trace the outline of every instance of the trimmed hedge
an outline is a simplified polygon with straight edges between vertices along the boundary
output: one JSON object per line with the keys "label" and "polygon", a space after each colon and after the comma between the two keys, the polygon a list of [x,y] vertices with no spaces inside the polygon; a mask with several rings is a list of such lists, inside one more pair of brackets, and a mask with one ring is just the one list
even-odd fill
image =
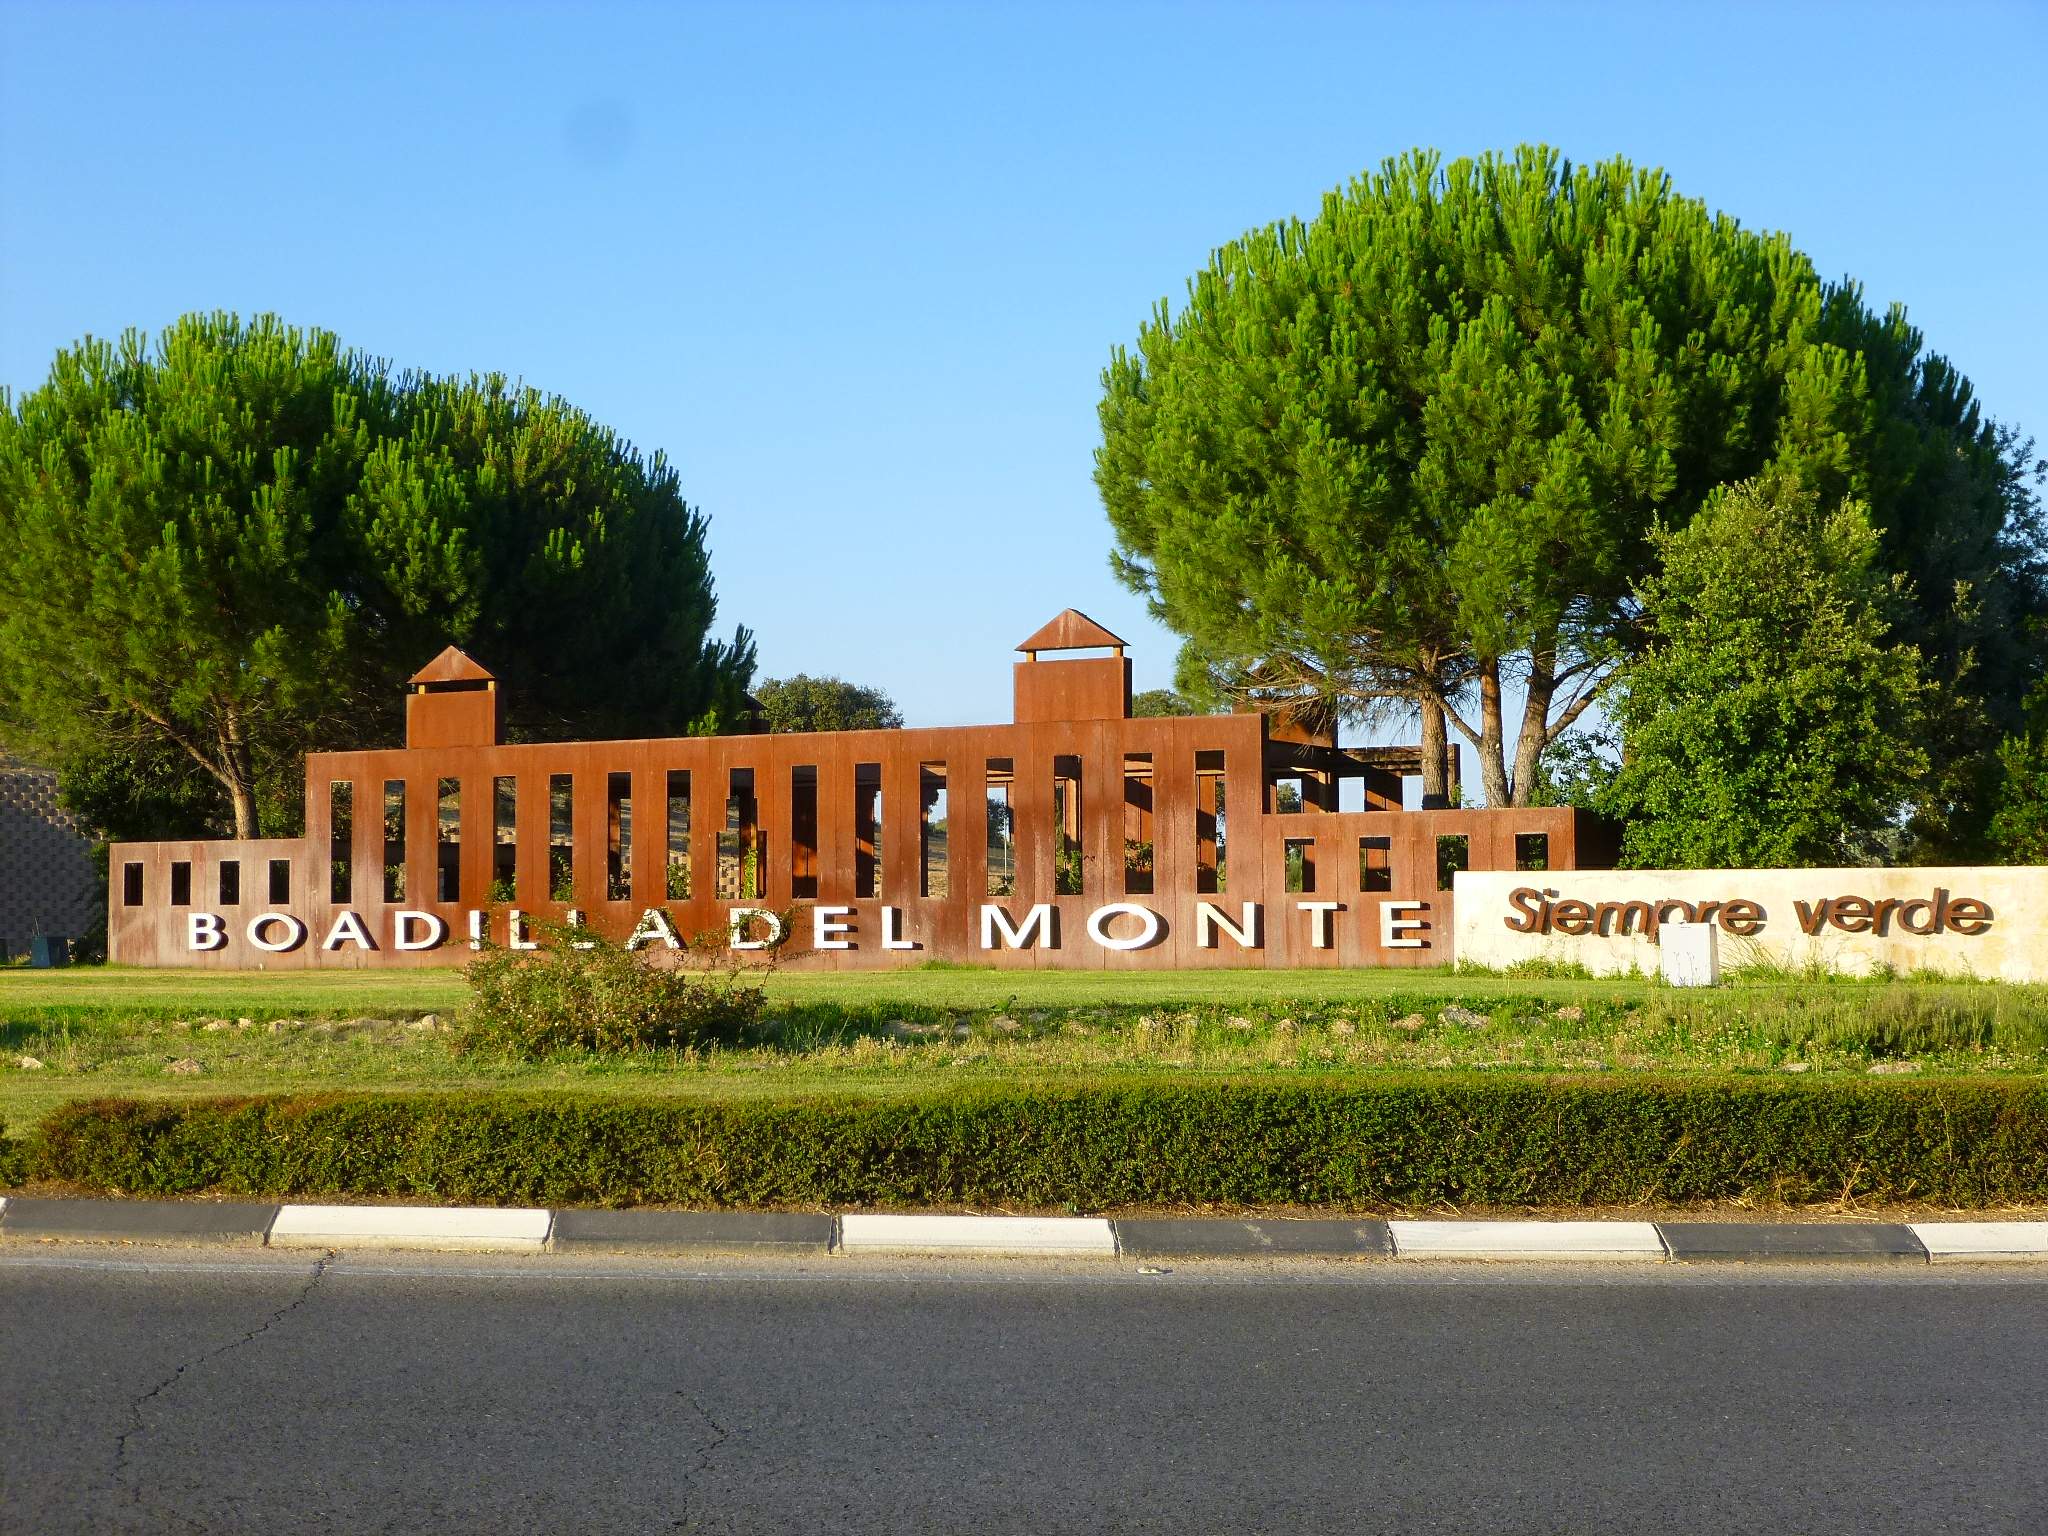
{"label": "trimmed hedge", "polygon": [[1787,1203],[1854,1197],[1976,1206],[2048,1200],[2048,1084],[2038,1079],[1812,1084],[1765,1080],[1542,1080],[1436,1076],[1371,1080],[987,1087],[903,1100],[839,1097],[729,1102],[493,1095],[343,1095],[165,1102],[110,1099],[69,1104],[50,1114],[28,1141],[15,1172],[110,1193],[386,1197],[477,1203],[769,1207],[958,1205],[1098,1209],[1135,1205],[1307,1205],[1351,1210],[1448,1204],[1557,1206],[1740,1199]]}

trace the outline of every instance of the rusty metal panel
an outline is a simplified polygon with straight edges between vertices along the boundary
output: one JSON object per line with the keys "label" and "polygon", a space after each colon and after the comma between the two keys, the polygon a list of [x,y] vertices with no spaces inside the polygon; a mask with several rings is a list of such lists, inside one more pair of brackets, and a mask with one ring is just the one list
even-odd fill
{"label": "rusty metal panel", "polygon": [[1029,660],[1013,664],[1014,719],[1017,724],[1125,719],[1129,714],[1131,663],[1126,656],[1056,660]]}
{"label": "rusty metal panel", "polygon": [[[470,912],[481,912],[495,943],[507,940],[510,907],[557,921],[576,906],[595,928],[624,937],[649,906],[664,909],[680,934],[718,933],[734,905],[788,906],[793,883],[792,769],[816,766],[816,902],[851,907],[851,949],[813,952],[807,920],[796,932],[786,962],[804,968],[866,968],[939,958],[1008,967],[1310,966],[1440,964],[1450,958],[1451,893],[1437,889],[1436,837],[1466,836],[1472,869],[1514,868],[1517,835],[1545,835],[1549,868],[1573,869],[1603,833],[1571,809],[1399,811],[1400,779],[1415,749],[1331,749],[1256,715],[1133,720],[1123,716],[1129,664],[1115,657],[1018,663],[1019,689],[1018,723],[978,727],[551,744],[439,743],[307,757],[305,838],[116,846],[109,923],[111,957],[127,964],[273,967],[458,964],[467,958]],[[395,949],[394,902],[384,901],[382,795],[387,779],[407,784],[406,908],[434,913],[448,937],[434,949]],[[218,949],[190,949],[186,911],[166,901],[171,864],[192,864],[196,902],[221,858],[244,859],[244,901]],[[743,902],[718,894],[719,848],[733,769],[753,771],[763,896]],[[1125,758],[1150,754],[1153,890],[1126,892]],[[1053,775],[1056,759],[1079,759],[1082,893],[1056,892]],[[920,894],[920,766],[946,765],[946,895]],[[250,944],[246,924],[268,892],[261,871],[271,856],[290,861],[293,916],[307,928],[303,943],[268,951]],[[988,896],[987,763],[1009,759],[1015,887],[1008,897]],[[857,896],[856,767],[879,763],[883,787],[881,891]],[[1223,890],[1198,890],[1202,753],[1220,753],[1224,766]],[[606,888],[609,774],[631,775],[631,899],[610,900]],[[442,902],[436,889],[438,786],[445,777],[461,783],[461,900]],[[1057,948],[981,948],[982,906],[996,905],[1017,923],[1039,902],[1058,914]],[[667,899],[667,778],[672,769],[690,774],[689,898]],[[549,777],[574,776],[574,896],[552,899]],[[1160,939],[1145,949],[1105,948],[1086,937],[1091,912],[1126,900],[1160,917]],[[352,890],[346,903],[329,899],[330,782],[353,785]],[[516,780],[514,903],[490,900],[495,871],[495,778]],[[1261,946],[1197,942],[1196,911],[1206,901],[1235,923],[1247,902],[1263,912]],[[1267,787],[1271,771],[1322,775],[1301,814],[1270,814]],[[1359,881],[1358,838],[1387,838],[1391,889],[1366,892]],[[1315,890],[1286,892],[1286,840],[1315,839]],[[1386,946],[1379,915],[1389,902],[1421,926],[1422,948]],[[342,912],[356,913],[375,946],[322,947]],[[1364,778],[1368,810],[1335,811],[1337,778]],[[1302,901],[1333,902],[1327,946],[1315,946]],[[144,902],[124,904],[121,867],[144,866]],[[907,949],[882,949],[886,908],[899,912]],[[1086,706],[1055,718],[1030,718],[1036,700],[1071,711],[1078,695]],[[440,703],[484,697],[472,691],[412,695]]]}

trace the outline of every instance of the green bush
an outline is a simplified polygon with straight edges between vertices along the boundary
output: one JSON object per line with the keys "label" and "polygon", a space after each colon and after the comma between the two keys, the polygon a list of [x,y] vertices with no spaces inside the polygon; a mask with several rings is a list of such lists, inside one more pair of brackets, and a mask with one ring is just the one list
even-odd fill
{"label": "green bush", "polygon": [[110,1100],[69,1104],[44,1119],[29,1145],[25,1175],[117,1193],[422,1199],[481,1203],[789,1207],[1005,1206],[1015,1208],[1296,1205],[1351,1210],[1454,1206],[1560,1206],[1746,1200],[1769,1205],[1839,1199],[1928,1200],[1969,1208],[2048,1199],[2048,1085],[2034,1079],[1806,1084],[1764,1079],[1523,1080],[1437,1075],[1285,1083],[1148,1081],[1105,1087],[1005,1086],[882,1100],[839,1096],[714,1102],[554,1096],[361,1095],[166,1102]]}
{"label": "green bush", "polygon": [[473,996],[459,1019],[458,1045],[470,1051],[500,1050],[530,1060],[569,1048],[603,1052],[683,1048],[734,1035],[760,1022],[767,1002],[762,987],[742,981],[732,965],[708,972],[666,966],[592,930],[543,925],[544,947],[536,950],[486,949],[464,971]]}

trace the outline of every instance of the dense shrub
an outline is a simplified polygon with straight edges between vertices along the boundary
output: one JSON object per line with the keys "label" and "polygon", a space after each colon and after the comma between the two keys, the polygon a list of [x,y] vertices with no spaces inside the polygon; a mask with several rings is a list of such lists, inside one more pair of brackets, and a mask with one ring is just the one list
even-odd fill
{"label": "dense shrub", "polygon": [[473,998],[461,1016],[458,1044],[468,1050],[502,1050],[531,1060],[565,1048],[604,1051],[681,1048],[732,1036],[759,1022],[767,1003],[761,986],[743,981],[735,967],[704,971],[668,967],[594,931],[578,928],[543,928],[544,947],[536,950],[488,948],[465,968]]}
{"label": "dense shrub", "polygon": [[1980,1206],[2048,1199],[2048,1085],[2034,1079],[1804,1084],[1768,1079],[1517,1080],[1444,1074],[1271,1084],[1144,1081],[1108,1087],[1003,1086],[895,1099],[828,1097],[715,1102],[555,1096],[365,1095],[170,1102],[108,1100],[67,1105],[46,1118],[30,1143],[28,1175],[116,1193],[387,1197],[491,1203],[772,1207],[965,1205],[1040,1208],[1303,1205],[1352,1210],[1449,1205],[1573,1205],[1744,1199],[1768,1203],[1857,1198]]}

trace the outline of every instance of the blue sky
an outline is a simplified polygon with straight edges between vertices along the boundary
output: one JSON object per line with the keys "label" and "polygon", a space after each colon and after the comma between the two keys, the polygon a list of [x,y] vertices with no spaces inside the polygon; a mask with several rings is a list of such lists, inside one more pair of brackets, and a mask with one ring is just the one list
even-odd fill
{"label": "blue sky", "polygon": [[566,397],[678,465],[689,496],[710,514],[723,619],[757,631],[764,674],[830,671],[887,688],[916,725],[1007,719],[1010,648],[1061,606],[1078,606],[1134,642],[1139,687],[1168,682],[1175,642],[1107,572],[1108,532],[1090,477],[1100,368],[1221,241],[1276,218],[1313,211],[1323,191],[1415,144],[1459,155],[1541,139],[1579,160],[1624,153],[1750,225],[1788,230],[1828,275],[1854,274],[1877,303],[1895,300],[1972,379],[1993,414],[2048,437],[2045,151],[2048,147],[2048,6],[825,6],[29,4],[0,0],[0,385],[34,386],[60,345],[201,309],[274,310],[404,364],[440,371],[502,370]]}

